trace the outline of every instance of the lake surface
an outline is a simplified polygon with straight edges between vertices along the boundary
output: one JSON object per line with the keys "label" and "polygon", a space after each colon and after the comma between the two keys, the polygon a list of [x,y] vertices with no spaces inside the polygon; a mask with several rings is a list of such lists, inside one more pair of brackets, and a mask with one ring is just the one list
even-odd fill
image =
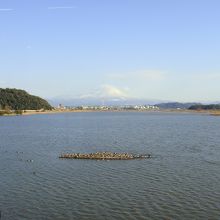
{"label": "lake surface", "polygon": [[[198,114],[115,112],[96,112],[92,113],[74,113],[9,117],[0,117],[0,202],[1,220],[37,219],[41,220],[72,219],[188,219],[220,219],[220,117]],[[87,152],[103,151],[126,152],[137,154],[152,153],[152,159],[122,161],[67,160],[57,158],[61,153],[72,152]]]}

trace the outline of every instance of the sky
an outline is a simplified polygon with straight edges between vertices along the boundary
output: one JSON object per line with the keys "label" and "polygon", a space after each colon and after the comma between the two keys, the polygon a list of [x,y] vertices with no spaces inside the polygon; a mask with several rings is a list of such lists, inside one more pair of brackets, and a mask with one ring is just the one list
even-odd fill
{"label": "sky", "polygon": [[33,94],[51,99],[56,97],[77,98],[95,97],[132,98],[165,100],[186,102],[197,101],[220,101],[220,15],[219,11],[220,5],[220,0],[18,0],[0,0],[0,87],[5,87],[24,89]]}

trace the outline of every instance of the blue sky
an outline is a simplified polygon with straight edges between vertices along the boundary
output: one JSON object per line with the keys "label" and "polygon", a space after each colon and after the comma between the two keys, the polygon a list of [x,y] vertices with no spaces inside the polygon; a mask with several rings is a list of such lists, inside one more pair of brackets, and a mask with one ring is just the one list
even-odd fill
{"label": "blue sky", "polygon": [[24,89],[32,93],[46,98],[59,97],[116,97],[154,99],[180,101],[220,101],[220,26],[220,0],[98,0],[0,0],[0,87],[14,87]]}

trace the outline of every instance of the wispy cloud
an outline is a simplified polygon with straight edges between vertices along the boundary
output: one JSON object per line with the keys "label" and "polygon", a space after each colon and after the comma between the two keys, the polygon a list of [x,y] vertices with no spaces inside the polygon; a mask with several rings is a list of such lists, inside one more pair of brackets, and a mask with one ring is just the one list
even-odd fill
{"label": "wispy cloud", "polygon": [[211,73],[213,72],[209,73],[203,74],[205,73],[199,74],[194,74],[191,76],[190,76],[192,80],[195,80],[193,81],[198,80],[207,82],[205,81],[209,80],[213,80],[211,81],[216,80],[220,80],[220,73]]}
{"label": "wispy cloud", "polygon": [[75,6],[52,6],[47,8],[49,9],[47,10],[52,10],[65,9],[73,9],[77,7]]}
{"label": "wispy cloud", "polygon": [[141,71],[137,71],[136,74],[134,71],[133,76],[136,76],[138,78],[148,80],[163,80],[165,76],[165,72],[164,71],[154,70],[145,70]]}
{"label": "wispy cloud", "polygon": [[15,9],[9,8],[0,8],[0,12],[9,11],[13,11]]}

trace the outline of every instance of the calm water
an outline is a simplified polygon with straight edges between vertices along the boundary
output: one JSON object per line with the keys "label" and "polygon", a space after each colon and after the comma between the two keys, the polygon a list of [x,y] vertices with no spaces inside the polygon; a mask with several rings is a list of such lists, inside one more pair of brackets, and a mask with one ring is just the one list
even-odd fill
{"label": "calm water", "polygon": [[[220,117],[194,114],[128,113],[69,113],[65,114],[41,115],[10,117],[0,117],[0,200],[1,220],[34,219],[160,219],[220,219]],[[62,160],[58,158],[59,154],[65,152],[93,152],[95,151],[110,151],[136,153],[151,153],[153,157],[147,160],[116,161]]]}

